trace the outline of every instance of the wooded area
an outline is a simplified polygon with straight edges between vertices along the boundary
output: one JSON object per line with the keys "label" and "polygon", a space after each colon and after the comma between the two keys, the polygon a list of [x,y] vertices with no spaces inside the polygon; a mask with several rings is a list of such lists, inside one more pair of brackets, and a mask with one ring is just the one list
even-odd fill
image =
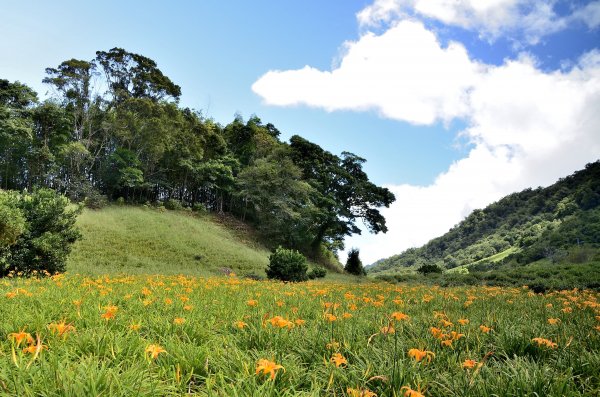
{"label": "wooded area", "polygon": [[129,203],[168,203],[201,210],[227,213],[255,225],[270,246],[282,245],[300,250],[318,259],[342,248],[344,236],[361,232],[355,223],[360,218],[372,233],[386,232],[386,222],[377,208],[390,205],[395,199],[391,192],[372,183],[362,168],[365,159],[346,151],[337,156],[298,136],[293,136],[289,143],[281,142],[279,129],[253,115],[245,122],[240,115],[225,126],[203,117],[200,112],[178,106],[182,89],[161,72],[152,59],[117,48],[106,51],[98,51],[94,60],[66,60],[56,67],[47,68],[45,80],[53,94],[51,99],[39,101],[36,92],[24,84],[0,79],[0,188],[8,190],[32,190],[42,187],[51,188],[91,207],[100,206],[106,200],[122,200]]}

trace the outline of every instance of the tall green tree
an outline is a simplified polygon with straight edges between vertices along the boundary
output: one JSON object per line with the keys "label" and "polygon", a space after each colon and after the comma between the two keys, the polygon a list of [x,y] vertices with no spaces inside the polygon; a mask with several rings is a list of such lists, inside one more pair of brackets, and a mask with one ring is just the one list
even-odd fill
{"label": "tall green tree", "polygon": [[375,186],[361,167],[365,160],[351,153],[343,152],[341,158],[298,136],[294,136],[290,139],[291,155],[294,163],[299,166],[305,179],[314,189],[311,199],[318,211],[313,217],[315,229],[311,245],[314,254],[318,253],[321,245],[325,244],[329,249],[336,251],[343,248],[343,240],[345,236],[362,233],[356,223],[360,218],[367,227],[369,231],[374,233],[387,232],[387,227],[384,218],[379,211],[379,207],[388,207],[395,199],[394,195],[386,188]]}
{"label": "tall green tree", "polygon": [[27,169],[26,158],[32,142],[34,125],[32,115],[33,109],[37,101],[37,94],[29,87],[18,82],[12,83],[7,80],[0,79],[0,187],[6,189],[23,189],[27,183]]}

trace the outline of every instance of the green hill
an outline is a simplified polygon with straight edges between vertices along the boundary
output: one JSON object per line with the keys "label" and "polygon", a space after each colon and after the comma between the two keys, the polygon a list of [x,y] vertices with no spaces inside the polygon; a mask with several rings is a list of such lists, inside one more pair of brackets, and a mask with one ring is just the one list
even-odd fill
{"label": "green hill", "polygon": [[600,245],[600,161],[586,165],[584,170],[579,171],[545,188],[529,189],[509,195],[483,209],[474,211],[464,220],[442,236],[432,240],[420,248],[411,248],[400,254],[379,261],[368,268],[370,275],[408,273],[426,265],[436,265],[445,270],[453,269],[457,272],[489,271],[507,266],[520,267],[535,263],[570,264],[587,263],[599,261]]}
{"label": "green hill", "polygon": [[217,217],[207,216],[198,216],[181,211],[161,211],[151,208],[124,206],[112,206],[99,210],[86,210],[80,215],[77,224],[83,236],[74,246],[67,263],[67,272],[85,274],[120,273],[137,274],[144,273],[212,275],[222,273],[222,269],[229,268],[241,275],[252,274],[264,276],[264,270],[268,262],[269,251],[254,241],[250,232],[225,226],[219,223]]}

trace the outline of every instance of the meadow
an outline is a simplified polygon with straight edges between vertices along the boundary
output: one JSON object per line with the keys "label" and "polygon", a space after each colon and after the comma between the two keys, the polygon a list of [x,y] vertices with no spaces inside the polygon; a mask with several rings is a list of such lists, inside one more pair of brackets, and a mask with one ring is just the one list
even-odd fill
{"label": "meadow", "polygon": [[123,395],[128,396],[173,395],[228,396],[493,396],[549,396],[598,395],[600,391],[600,296],[596,292],[573,290],[538,295],[526,288],[401,286],[384,283],[324,281],[288,284],[235,277],[206,277],[175,275],[118,275],[89,277],[70,273],[36,279],[8,278],[0,281],[0,395],[37,396]]}

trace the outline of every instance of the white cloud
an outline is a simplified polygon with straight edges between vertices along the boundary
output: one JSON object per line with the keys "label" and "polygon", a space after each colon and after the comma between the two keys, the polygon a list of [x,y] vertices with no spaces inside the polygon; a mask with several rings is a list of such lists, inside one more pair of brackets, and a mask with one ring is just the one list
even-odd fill
{"label": "white cloud", "polygon": [[267,104],[280,106],[301,105],[323,108],[329,111],[340,110],[376,110],[384,117],[408,121],[415,124],[430,124],[439,119],[446,120],[466,115],[467,109],[467,92],[476,82],[482,66],[470,60],[464,47],[457,43],[450,43],[446,48],[442,48],[435,35],[418,22],[402,21],[381,35],[369,33],[361,37],[359,41],[346,43],[346,53],[338,67],[332,71],[320,71],[308,66],[298,70],[284,71],[270,71],[253,84],[252,88]]}
{"label": "white cloud", "polygon": [[362,27],[376,27],[412,16],[434,20],[450,25],[478,32],[481,37],[493,40],[503,35],[507,35],[518,41],[524,40],[527,44],[536,44],[544,36],[565,29],[571,21],[582,20],[590,27],[596,27],[600,22],[600,2],[596,1],[575,9],[570,15],[561,16],[556,13],[554,7],[558,0],[491,0],[487,1],[475,0],[376,0],[373,4],[360,11],[357,15],[357,20]]}
{"label": "white cloud", "polygon": [[419,22],[402,20],[379,36],[368,32],[356,42],[346,44],[347,50],[338,67],[328,72],[309,67],[290,71],[272,71],[261,77],[252,87],[267,103],[280,106],[305,105],[333,111],[343,109],[359,111],[375,110],[385,117],[415,124],[432,124],[440,121],[463,120],[467,126],[461,134],[474,145],[467,157],[455,163],[429,186],[389,186],[397,198],[396,203],[382,211],[388,222],[389,232],[385,235],[367,235],[348,239],[347,247],[358,246],[365,264],[398,253],[407,248],[420,245],[445,232],[476,208],[481,208],[507,194],[529,187],[547,185],[597,159],[600,153],[600,54],[597,50],[587,53],[569,70],[545,72],[537,68],[533,58],[525,56],[507,61],[501,66],[485,65],[470,59],[462,44],[452,43],[445,47]]}
{"label": "white cloud", "polygon": [[508,62],[502,66],[489,69],[470,93],[471,112],[469,119],[470,126],[462,133],[475,144],[467,157],[455,163],[429,186],[423,187],[405,185],[388,187],[396,194],[397,201],[389,208],[382,211],[388,221],[389,231],[387,235],[353,237],[347,240],[347,246],[359,246],[365,263],[371,263],[377,259],[394,255],[409,247],[419,246],[449,230],[475,208],[482,208],[506,195],[524,188],[549,185],[600,157],[600,66],[600,52],[594,51],[583,56],[578,65],[569,72],[544,73],[535,68],[534,64],[526,59]]}
{"label": "white cloud", "polygon": [[590,29],[597,29],[600,25],[600,1],[593,1],[588,4],[584,7],[575,11],[572,16],[574,20],[580,20],[584,22]]}

